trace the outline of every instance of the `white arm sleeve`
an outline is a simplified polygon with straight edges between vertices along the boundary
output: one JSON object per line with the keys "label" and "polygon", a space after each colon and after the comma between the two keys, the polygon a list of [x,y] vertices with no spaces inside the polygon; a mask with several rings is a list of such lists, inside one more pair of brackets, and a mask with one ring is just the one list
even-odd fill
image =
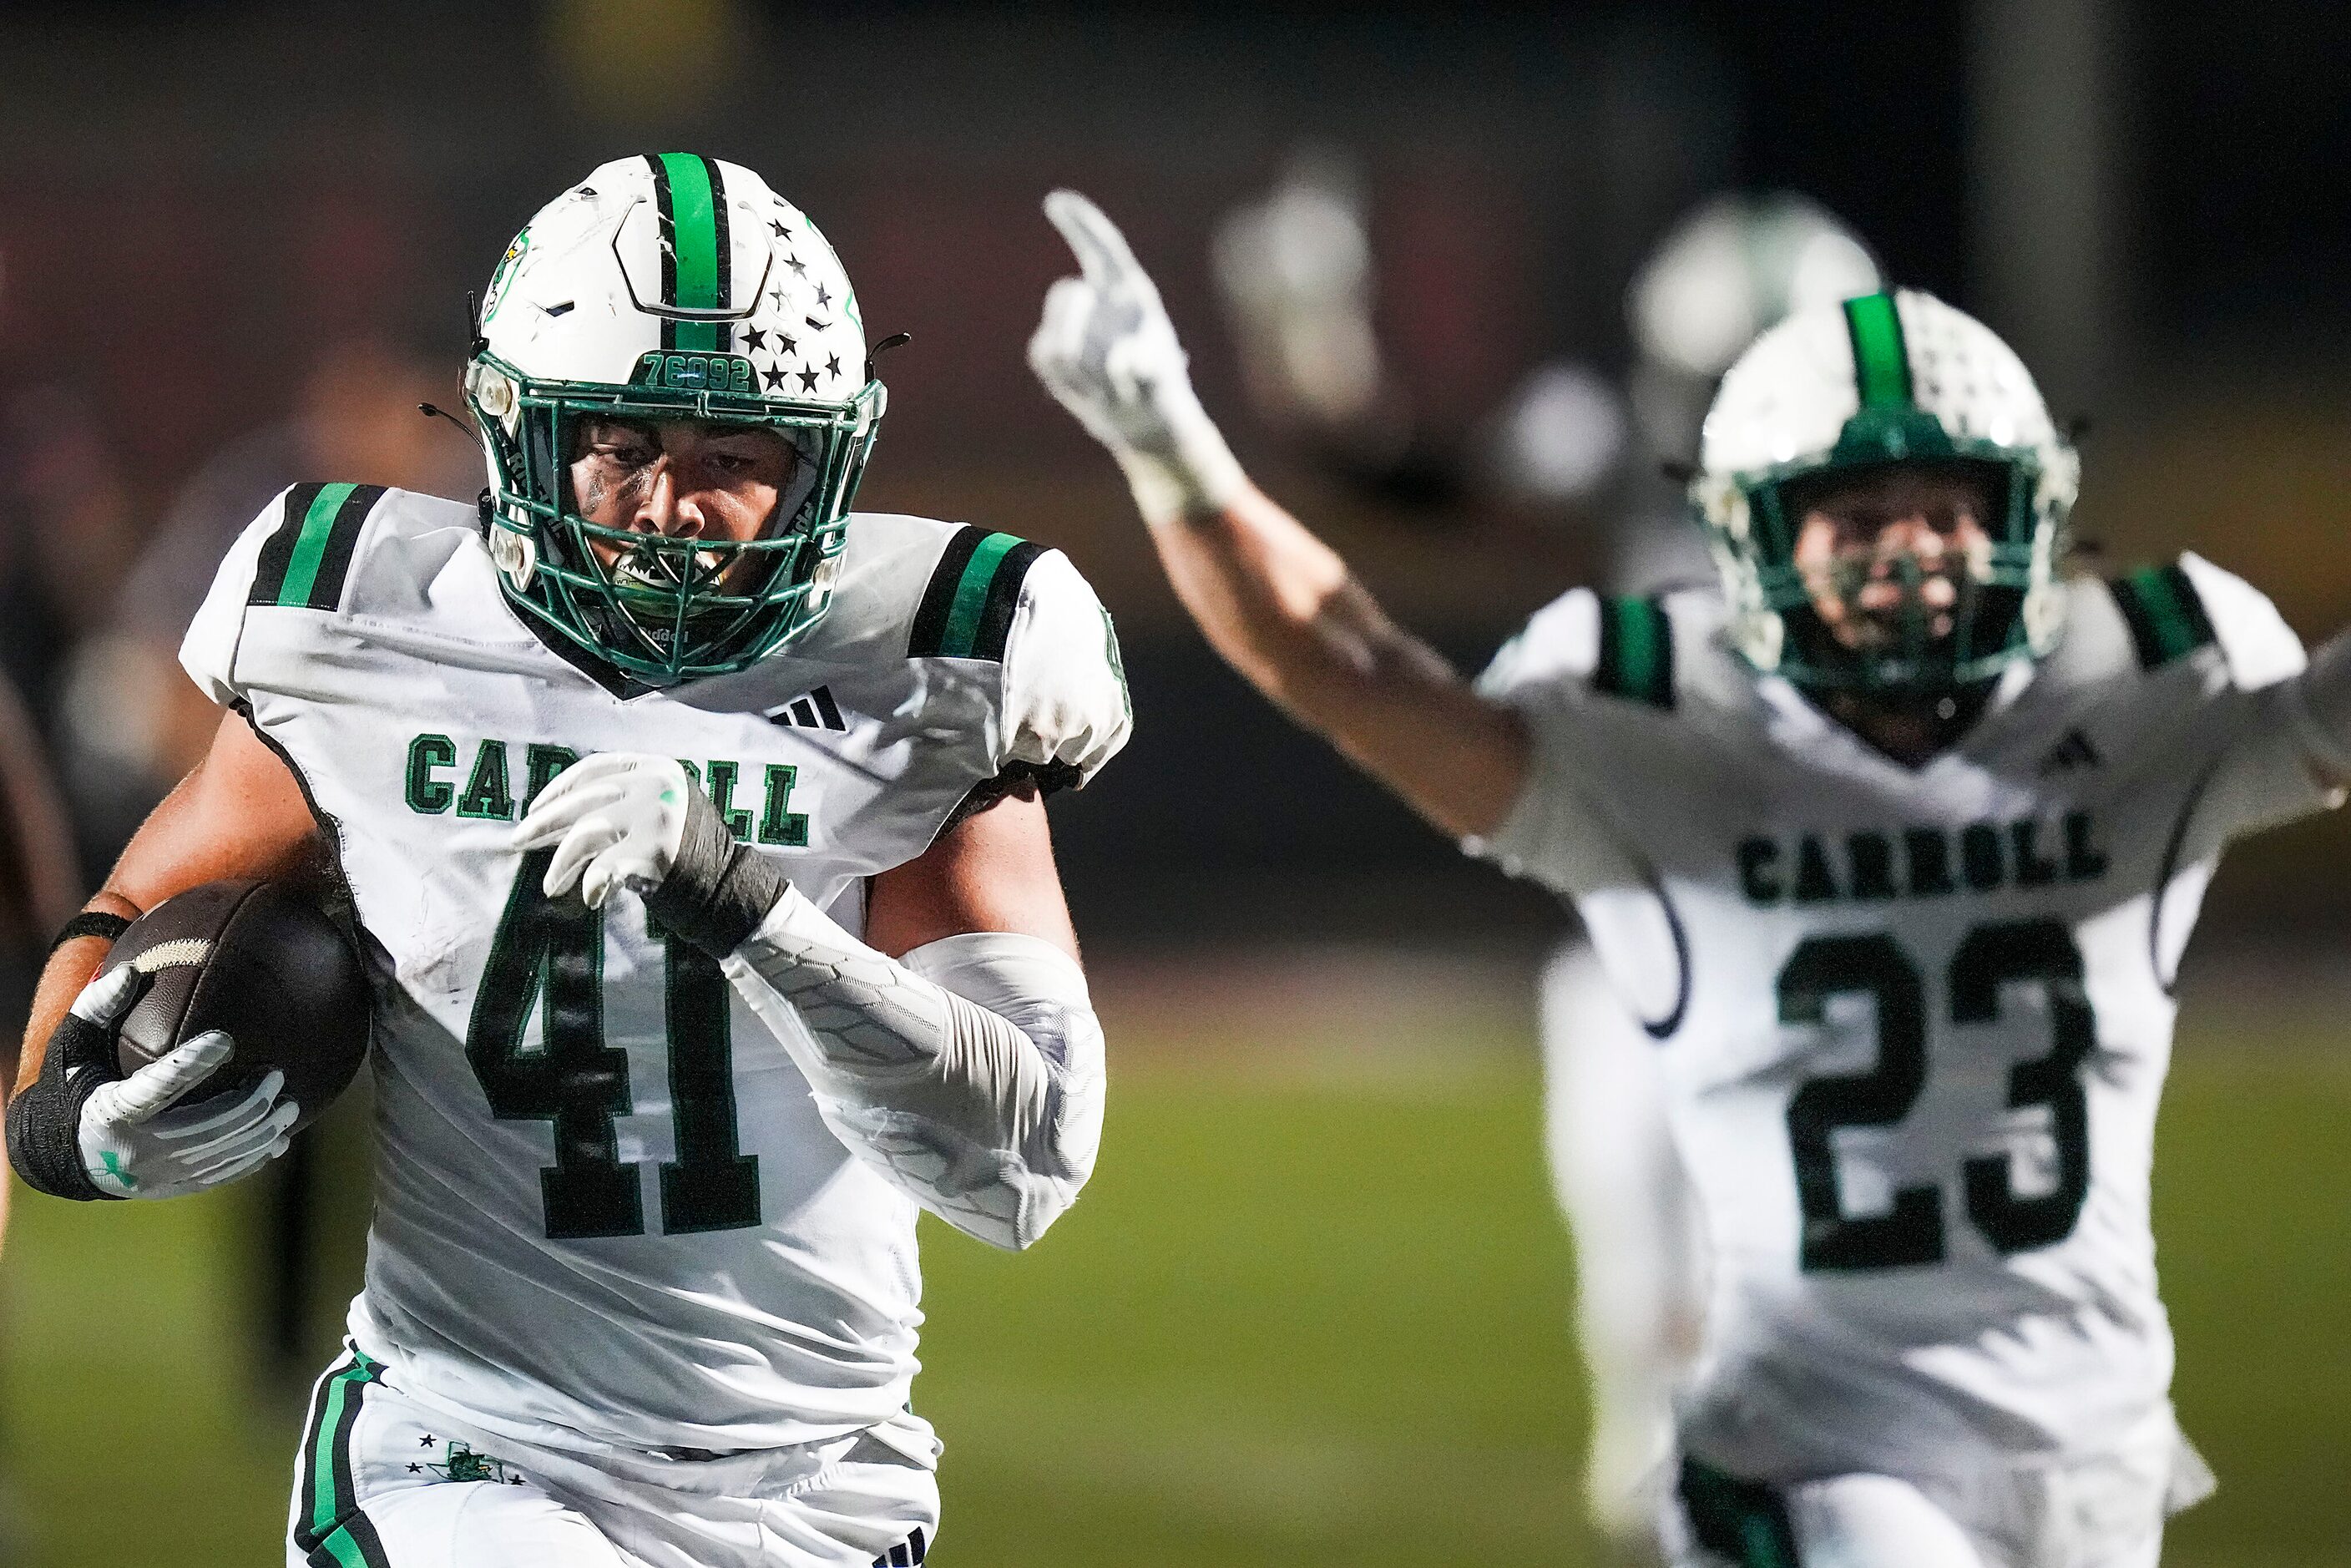
{"label": "white arm sleeve", "polygon": [[1104,1041],[1078,963],[1050,944],[1024,935],[980,933],[947,937],[893,960],[861,942],[792,890],[722,966],[735,988],[778,1039],[810,1083],[820,1114],[847,1148],[872,1164],[913,1200],[966,1233],[1009,1250],[1029,1247],[1074,1200],[1095,1163],[1103,1111]]}

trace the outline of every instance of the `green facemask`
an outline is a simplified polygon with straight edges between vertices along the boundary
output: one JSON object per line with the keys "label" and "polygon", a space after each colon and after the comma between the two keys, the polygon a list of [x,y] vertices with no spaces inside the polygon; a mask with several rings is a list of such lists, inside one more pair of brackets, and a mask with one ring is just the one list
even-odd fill
{"label": "green facemask", "polygon": [[[643,684],[664,685],[742,669],[810,631],[827,609],[854,494],[873,444],[886,399],[882,383],[872,381],[844,405],[757,396],[747,361],[730,354],[646,354],[632,385],[530,380],[485,351],[467,377],[467,399],[490,438],[496,482],[489,522],[503,589],[519,612],[606,664]],[[587,416],[648,422],[692,420],[773,429],[797,454],[795,470],[776,512],[758,537],[742,543],[667,538],[599,526],[580,516],[568,472],[577,423]],[[527,576],[504,566],[518,558],[531,562]],[[614,557],[608,566],[593,547],[601,542]]]}

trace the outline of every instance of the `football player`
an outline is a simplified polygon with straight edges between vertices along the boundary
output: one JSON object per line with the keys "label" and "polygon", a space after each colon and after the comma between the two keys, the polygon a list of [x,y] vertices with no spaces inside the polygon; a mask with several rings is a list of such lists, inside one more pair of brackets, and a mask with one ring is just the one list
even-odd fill
{"label": "football player", "polygon": [[[1540,983],[1545,1139],[1553,1185],[1575,1239],[1575,1317],[1590,1406],[1584,1497],[1593,1524],[1625,1559],[1654,1561],[1657,1484],[1672,1445],[1671,1394],[1688,1371],[1704,1311],[1704,1255],[1692,1196],[1666,1118],[1651,1041],[1617,998],[1579,932],[1543,967]],[[1395,425],[1413,402],[1384,372],[1368,280],[1372,246],[1366,194],[1343,164],[1322,155],[1297,158],[1273,192],[1220,224],[1212,255],[1249,391],[1261,414],[1310,434],[1307,447],[1342,477],[1372,482],[1390,497],[1459,497],[1510,491],[1513,476],[1589,469],[1595,444],[1571,423],[1526,417],[1538,404],[1520,396],[1520,414],[1491,422],[1509,437],[1490,452],[1444,449],[1422,434],[1399,441]],[[1631,280],[1625,303],[1635,356],[1623,387],[1635,434],[1615,478],[1610,576],[1616,591],[1639,594],[1712,578],[1703,542],[1659,471],[1695,461],[1704,408],[1722,373],[1760,331],[1798,308],[1877,291],[1882,279],[1865,246],[1820,204],[1792,193],[1714,195],[1675,222]],[[1554,361],[1527,383],[1562,387],[1591,372]],[[1455,470],[1447,483],[1426,482],[1442,467]]]}
{"label": "football player", "polygon": [[1701,1360],[1681,1405],[1666,1536],[1683,1563],[2140,1566],[2157,1562],[2164,1517],[2210,1486],[2167,1400],[2173,1346],[2156,1290],[2147,1202],[2152,1130],[2176,1011],[2170,987],[2202,890],[2228,838],[2338,802],[2351,767],[2351,635],[2311,658],[2259,592],[2196,555],[2105,582],[2064,571],[2078,465],[2019,360],[1982,325],[1926,294],[1900,289],[1797,310],[1740,357],[1711,404],[1690,496],[1720,566],[1721,590],[1613,601],[1575,590],[1541,612],[1474,685],[1388,619],[1335,554],[1249,483],[1190,388],[1183,353],[1153,285],[1102,214],[1066,191],[1047,203],[1084,273],[1053,285],[1029,355],[1044,383],[1120,461],[1178,595],[1235,667],[1476,852],[1574,900],[1612,982],[1656,1044],[1672,1124],[1705,1219],[1713,1277]]}
{"label": "football player", "polygon": [[117,1082],[110,1032],[129,999],[128,969],[84,988],[124,919],[205,880],[273,873],[322,833],[347,883],[372,967],[378,1153],[366,1287],[350,1310],[349,1348],[319,1381],[298,1460],[288,1564],[775,1565],[919,1563],[938,1528],[934,1436],[908,1405],[917,1335],[917,1208],[998,1247],[1026,1248],[1069,1206],[1093,1166],[1102,1109],[1102,1048],[1051,855],[1042,797],[1086,782],[1125,741],[1131,718],[1109,619],[1065,556],[986,528],[848,510],[884,411],[848,277],[819,230],[748,169],[688,153],[607,162],[544,208],[513,241],[484,297],[465,393],[487,451],[490,485],[478,507],[347,483],[297,485],[256,521],[224,563],[182,659],[229,714],[207,758],[150,820],[51,963],[9,1134],[26,1179],[66,1197],[155,1197],[218,1184],[285,1146],[274,1083],[192,1104],[189,1091],[229,1048],[209,1035]]}

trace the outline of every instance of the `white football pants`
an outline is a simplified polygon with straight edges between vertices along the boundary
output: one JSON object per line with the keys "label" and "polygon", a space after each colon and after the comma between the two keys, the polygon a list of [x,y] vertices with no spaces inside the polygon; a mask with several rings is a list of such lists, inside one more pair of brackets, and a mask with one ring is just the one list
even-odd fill
{"label": "white football pants", "polygon": [[384,1383],[381,1364],[349,1352],[318,1383],[297,1464],[287,1555],[287,1568],[914,1568],[936,1534],[939,1499],[932,1468],[937,1447],[927,1425],[909,1413],[880,1428],[800,1448],[689,1458],[635,1453],[590,1456],[492,1436],[429,1411]]}
{"label": "white football pants", "polygon": [[1660,1531],[1668,1560],[1682,1568],[2157,1568],[2166,1517],[2210,1492],[2212,1477],[2166,1406],[2107,1450],[2068,1459],[2018,1462],[1987,1451],[1980,1464],[1903,1479],[1881,1474],[1847,1474],[1775,1485],[1737,1479],[1698,1461],[1684,1460]]}
{"label": "white football pants", "polygon": [[1671,1397],[1698,1350],[1706,1286],[1705,1248],[1693,1195],[1667,1126],[1652,1041],[1610,986],[1590,947],[1578,940],[1562,946],[1547,965],[1541,981],[1541,1021],[1545,1069],[1546,1140],[1554,1186],[1575,1240],[1578,1331],[1591,1392],[1593,1416],[1585,1480],[1588,1511],[1596,1525],[1614,1540],[1637,1545],[1652,1537],[1673,1451]]}

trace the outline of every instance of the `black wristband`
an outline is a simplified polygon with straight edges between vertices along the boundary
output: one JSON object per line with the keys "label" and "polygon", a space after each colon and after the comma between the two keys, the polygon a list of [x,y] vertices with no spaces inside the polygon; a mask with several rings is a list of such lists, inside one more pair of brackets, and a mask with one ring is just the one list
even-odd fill
{"label": "black wristband", "polygon": [[753,933],[790,885],[779,861],[737,842],[714,806],[696,790],[689,809],[677,855],[664,883],[644,897],[648,911],[662,926],[716,958],[724,958]]}
{"label": "black wristband", "polygon": [[111,941],[118,939],[132,922],[129,918],[101,911],[85,910],[67,922],[53,941],[50,949],[52,953],[69,941],[87,936],[98,936]]}
{"label": "black wristband", "polygon": [[106,1193],[95,1186],[82,1162],[78,1134],[82,1105],[99,1086],[120,1076],[119,1066],[111,1059],[114,1031],[68,1013],[50,1037],[41,1071],[35,1082],[9,1102],[5,1114],[9,1160],[28,1186],[47,1195],[80,1201],[120,1198],[122,1195]]}

